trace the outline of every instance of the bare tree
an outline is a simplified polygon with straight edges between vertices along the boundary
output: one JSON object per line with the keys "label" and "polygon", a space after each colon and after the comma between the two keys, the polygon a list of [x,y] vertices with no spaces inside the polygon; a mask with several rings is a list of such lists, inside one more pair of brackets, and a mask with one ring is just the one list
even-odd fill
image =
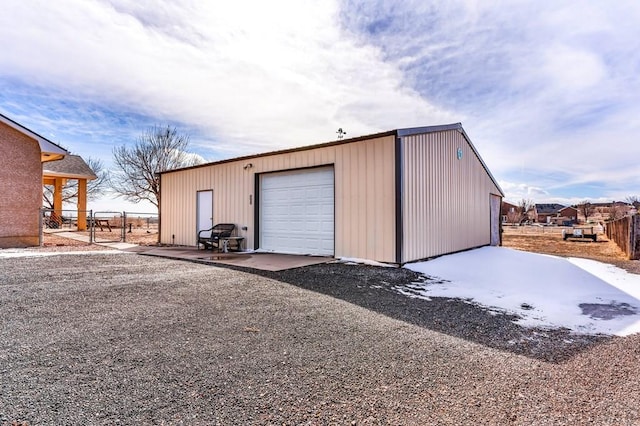
{"label": "bare tree", "polygon": [[640,207],[640,196],[634,195],[630,195],[625,198],[625,202],[630,205],[632,205],[637,208]]}
{"label": "bare tree", "polygon": [[[107,184],[109,179],[107,170],[105,170],[101,160],[89,157],[85,160],[89,167],[98,178],[87,181],[87,201],[92,201],[97,199],[104,194],[107,188]],[[78,180],[74,179],[70,179],[62,188],[62,203],[77,203],[78,195]],[[45,185],[43,189],[43,206],[54,209],[54,187],[51,185]]]}
{"label": "bare tree", "polygon": [[514,225],[522,220],[523,216],[519,209],[512,208],[512,209],[508,211],[506,217],[508,222]]}
{"label": "bare tree", "polygon": [[520,220],[524,220],[529,219],[529,211],[533,209],[535,205],[532,200],[522,198],[518,204],[519,209],[521,214]]}
{"label": "bare tree", "polygon": [[576,206],[578,210],[584,217],[584,221],[587,222],[590,215],[591,216],[595,211],[595,207],[587,200],[586,200]]}
{"label": "bare tree", "polygon": [[620,219],[626,216],[628,211],[627,207],[624,205],[616,203],[613,203],[609,210],[609,220],[615,220]]}
{"label": "bare tree", "polygon": [[200,157],[187,153],[189,146],[189,136],[178,133],[176,129],[169,126],[163,127],[156,126],[147,130],[140,136],[133,147],[121,146],[114,148],[113,152],[115,164],[117,168],[112,174],[110,181],[113,191],[119,196],[134,203],[147,200],[158,208],[160,203],[160,186],[159,173],[168,170],[195,165],[201,163]]}

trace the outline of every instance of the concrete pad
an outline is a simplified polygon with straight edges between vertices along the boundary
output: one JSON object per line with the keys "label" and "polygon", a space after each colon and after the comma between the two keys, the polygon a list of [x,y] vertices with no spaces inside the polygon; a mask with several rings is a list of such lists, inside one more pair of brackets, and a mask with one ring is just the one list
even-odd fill
{"label": "concrete pad", "polygon": [[150,247],[146,249],[139,248],[132,250],[141,254],[168,258],[190,260],[207,263],[228,265],[270,271],[278,271],[290,269],[317,264],[331,262],[335,258],[328,257],[297,255],[270,253],[219,253],[206,250],[199,250],[193,247]]}
{"label": "concrete pad", "polygon": [[286,254],[266,253],[248,253],[228,254],[223,253],[221,254],[215,254],[199,258],[201,260],[230,265],[270,271],[279,271],[317,264],[326,263],[334,260],[333,258],[316,256],[290,255]]}
{"label": "concrete pad", "polygon": [[121,242],[111,242],[109,243],[95,243],[95,244],[119,250],[123,250],[134,249],[134,248],[138,247],[138,245],[129,243]]}

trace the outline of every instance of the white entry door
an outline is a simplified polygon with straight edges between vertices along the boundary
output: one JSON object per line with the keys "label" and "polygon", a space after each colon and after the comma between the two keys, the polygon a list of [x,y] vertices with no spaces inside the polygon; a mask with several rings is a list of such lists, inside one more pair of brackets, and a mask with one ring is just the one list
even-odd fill
{"label": "white entry door", "polygon": [[320,255],[332,256],[334,252],[334,167],[317,168],[265,174],[261,176],[259,205],[260,217],[260,240],[259,248],[263,250],[284,253]]}
{"label": "white entry door", "polygon": [[213,227],[213,190],[207,190],[203,191],[197,191],[197,216],[196,221],[197,225],[196,236],[199,231],[209,229]]}
{"label": "white entry door", "polygon": [[499,246],[501,243],[500,232],[500,228],[501,220],[500,222],[501,208],[501,197],[491,194],[490,195],[490,239],[491,237],[490,244],[492,246]]}

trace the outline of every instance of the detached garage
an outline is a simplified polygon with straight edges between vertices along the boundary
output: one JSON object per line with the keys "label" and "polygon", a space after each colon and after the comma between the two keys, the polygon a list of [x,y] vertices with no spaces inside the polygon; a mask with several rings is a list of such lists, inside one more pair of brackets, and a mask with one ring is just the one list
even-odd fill
{"label": "detached garage", "polygon": [[470,141],[461,124],[402,129],[356,138],[216,162],[161,173],[160,237],[163,244],[195,246],[198,231],[219,223],[235,223],[237,236],[244,237],[244,250],[250,250],[366,259],[399,264],[481,246],[499,244],[500,205],[503,193]]}

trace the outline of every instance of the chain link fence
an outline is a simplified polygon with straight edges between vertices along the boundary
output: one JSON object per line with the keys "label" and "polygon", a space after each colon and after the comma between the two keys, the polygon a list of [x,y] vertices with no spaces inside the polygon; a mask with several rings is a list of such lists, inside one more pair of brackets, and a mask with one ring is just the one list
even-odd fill
{"label": "chain link fence", "polygon": [[[154,245],[158,243],[159,231],[159,219],[157,214],[133,212],[90,211],[82,211],[67,209],[58,210],[43,208],[40,215],[40,245],[65,245],[65,240],[72,240],[74,245],[82,244],[127,242],[144,245]],[[72,242],[66,241],[67,245]]]}

